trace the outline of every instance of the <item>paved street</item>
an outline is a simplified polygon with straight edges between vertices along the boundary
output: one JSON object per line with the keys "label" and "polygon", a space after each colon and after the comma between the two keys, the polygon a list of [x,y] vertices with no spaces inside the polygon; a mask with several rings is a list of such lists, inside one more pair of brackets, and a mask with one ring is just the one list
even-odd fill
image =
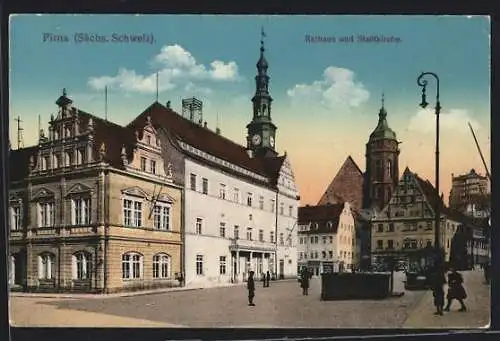
{"label": "paved street", "polygon": [[[320,280],[313,280],[309,296],[302,296],[297,281],[272,282],[270,288],[262,288],[258,282],[255,307],[247,306],[246,290],[244,286],[159,293],[126,297],[105,297],[89,299],[73,298],[12,297],[11,303],[12,323],[17,326],[99,326],[160,327],[320,327],[326,328],[345,327],[420,327],[433,326],[437,320],[428,301],[431,296],[429,292],[406,292],[404,296],[385,300],[345,301],[320,301]],[[489,307],[489,288],[477,280],[482,273],[475,276],[466,275],[466,282],[470,297],[469,302],[470,312],[465,313],[451,312],[440,320],[443,327],[456,320],[471,327],[472,321],[484,321],[485,314],[489,317],[489,311],[483,312],[479,310]],[[480,285],[479,296],[473,294],[476,285]],[[394,290],[401,290],[402,285],[398,279]],[[477,328],[485,323],[473,325]]]}

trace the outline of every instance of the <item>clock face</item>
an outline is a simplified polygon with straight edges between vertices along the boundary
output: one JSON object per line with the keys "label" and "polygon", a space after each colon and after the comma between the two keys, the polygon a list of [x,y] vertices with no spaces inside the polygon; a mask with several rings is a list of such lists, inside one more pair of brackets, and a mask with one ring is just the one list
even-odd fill
{"label": "clock face", "polygon": [[270,143],[271,147],[274,147],[274,142],[275,142],[273,137],[271,135],[270,139]]}
{"label": "clock face", "polygon": [[259,135],[255,135],[252,137],[252,141],[254,145],[259,145],[261,142],[261,137]]}

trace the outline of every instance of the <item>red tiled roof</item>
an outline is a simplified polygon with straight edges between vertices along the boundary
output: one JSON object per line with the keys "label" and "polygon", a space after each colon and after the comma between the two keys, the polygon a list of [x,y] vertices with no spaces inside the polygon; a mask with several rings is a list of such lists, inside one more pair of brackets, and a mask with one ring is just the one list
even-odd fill
{"label": "red tiled roof", "polygon": [[149,116],[155,129],[162,128],[175,138],[175,140],[184,142],[189,145],[206,152],[221,159],[263,176],[268,177],[273,181],[272,185],[275,185],[285,156],[275,157],[249,157],[246,148],[212,131],[183,117],[179,114],[157,102],[155,102],[131,122],[126,126],[132,130],[140,130],[146,123]]}
{"label": "red tiled roof", "polygon": [[[344,207],[344,203],[340,203],[338,204],[331,204],[316,206],[305,206],[299,207],[298,212],[298,224],[303,225],[307,224],[312,223],[311,229],[310,233],[334,233],[336,232],[340,217]],[[317,222],[317,229],[312,229]],[[332,223],[331,227],[327,225],[329,221]]]}

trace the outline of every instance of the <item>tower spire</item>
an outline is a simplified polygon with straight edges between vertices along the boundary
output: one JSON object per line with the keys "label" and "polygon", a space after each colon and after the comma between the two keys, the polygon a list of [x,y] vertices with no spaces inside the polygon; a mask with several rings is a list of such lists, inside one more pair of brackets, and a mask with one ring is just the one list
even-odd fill
{"label": "tower spire", "polygon": [[381,108],[385,109],[384,108],[384,100],[385,102],[384,97],[384,92],[382,92],[381,101]]}
{"label": "tower spire", "polygon": [[260,47],[261,55],[265,50],[264,43],[264,39],[266,36],[263,26],[261,26],[261,39],[260,41],[261,45],[261,49]]}

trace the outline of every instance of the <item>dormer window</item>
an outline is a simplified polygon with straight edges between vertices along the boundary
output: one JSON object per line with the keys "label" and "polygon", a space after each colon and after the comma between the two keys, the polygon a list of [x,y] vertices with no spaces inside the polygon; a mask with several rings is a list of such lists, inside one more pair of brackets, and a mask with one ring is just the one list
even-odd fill
{"label": "dormer window", "polygon": [[146,140],[148,145],[151,145],[151,136],[150,135],[146,135]]}

